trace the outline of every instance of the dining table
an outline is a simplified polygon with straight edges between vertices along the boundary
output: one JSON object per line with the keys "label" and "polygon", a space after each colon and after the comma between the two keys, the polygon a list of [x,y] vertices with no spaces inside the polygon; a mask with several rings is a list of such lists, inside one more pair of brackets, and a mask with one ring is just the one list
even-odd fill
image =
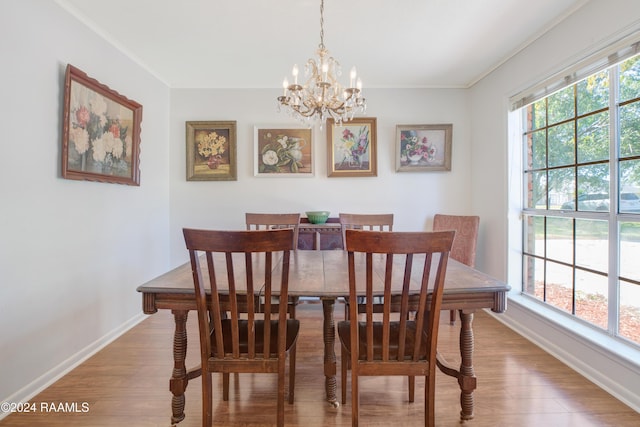
{"label": "dining table", "polygon": [[[456,379],[460,388],[461,421],[473,419],[476,378],[473,363],[474,336],[473,331],[473,317],[476,310],[487,309],[500,314],[506,310],[509,285],[477,270],[454,260],[450,257],[447,266],[443,296],[442,310],[457,310],[460,318],[460,366],[450,364],[439,352],[436,363],[441,372]],[[291,253],[289,276],[289,296],[312,297],[321,300],[323,313],[324,368],[326,400],[335,407],[339,407],[336,391],[337,387],[335,346],[336,336],[334,313],[336,300],[349,296],[347,252],[343,250],[296,250]],[[188,370],[185,364],[187,350],[187,339],[186,324],[189,311],[196,310],[196,306],[191,264],[187,262],[138,287],[137,291],[141,293],[144,314],[152,314],[160,310],[171,310],[175,324],[173,335],[173,356],[174,366],[168,387],[173,395],[171,405],[172,410],[171,423],[176,424],[184,419],[185,393],[188,382],[201,374],[199,366]],[[381,284],[384,273],[384,261],[381,255],[375,273]],[[394,292],[399,295],[402,291],[399,286]]]}

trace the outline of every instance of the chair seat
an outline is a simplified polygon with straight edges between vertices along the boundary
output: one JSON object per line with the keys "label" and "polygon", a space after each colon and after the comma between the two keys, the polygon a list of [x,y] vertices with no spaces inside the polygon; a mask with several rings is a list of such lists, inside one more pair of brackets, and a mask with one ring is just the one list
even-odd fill
{"label": "chair seat", "polygon": [[[405,359],[411,359],[413,355],[415,345],[416,329],[416,321],[407,321],[405,344]],[[373,322],[373,346],[374,360],[382,360],[382,340],[383,322]],[[400,330],[400,322],[390,322],[390,335],[389,356],[392,359],[397,359],[398,353],[398,346]],[[347,352],[351,353],[350,328],[350,321],[340,321],[338,324],[338,334],[344,347]],[[359,322],[359,350],[360,360],[365,360],[367,352],[366,337],[366,322]],[[419,359],[424,360],[426,356],[427,333],[423,330],[422,348],[419,353]]]}
{"label": "chair seat", "polygon": [[[299,330],[299,320],[295,319],[287,319],[286,351],[288,350],[295,344]],[[238,320],[239,338],[240,343],[239,348],[240,353],[248,353],[248,329],[249,321],[240,319],[242,320]],[[256,353],[262,353],[264,350],[264,326],[265,322],[262,319],[255,321],[255,332],[256,336],[255,345],[255,349]],[[232,323],[232,319],[222,319],[222,326],[225,353],[232,353],[232,348],[231,331]],[[270,356],[274,357],[277,356],[277,334],[272,333],[270,337]],[[278,320],[270,320],[272,331],[276,331],[278,327]],[[216,350],[215,340],[212,333],[212,351]]]}

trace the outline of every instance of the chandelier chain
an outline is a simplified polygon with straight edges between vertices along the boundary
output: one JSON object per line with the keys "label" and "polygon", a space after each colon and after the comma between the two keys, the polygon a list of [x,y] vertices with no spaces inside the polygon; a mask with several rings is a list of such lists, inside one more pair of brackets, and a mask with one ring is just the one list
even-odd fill
{"label": "chandelier chain", "polygon": [[324,0],[321,0],[320,11],[320,43],[319,47],[323,49],[324,49]]}

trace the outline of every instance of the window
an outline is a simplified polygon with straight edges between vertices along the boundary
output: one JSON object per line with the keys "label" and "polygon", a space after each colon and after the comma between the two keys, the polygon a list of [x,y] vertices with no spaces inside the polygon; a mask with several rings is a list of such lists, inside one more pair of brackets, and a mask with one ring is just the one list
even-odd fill
{"label": "window", "polygon": [[640,54],[591,74],[520,108],[522,114],[523,168],[524,197],[523,204],[523,293],[622,339],[640,346]]}

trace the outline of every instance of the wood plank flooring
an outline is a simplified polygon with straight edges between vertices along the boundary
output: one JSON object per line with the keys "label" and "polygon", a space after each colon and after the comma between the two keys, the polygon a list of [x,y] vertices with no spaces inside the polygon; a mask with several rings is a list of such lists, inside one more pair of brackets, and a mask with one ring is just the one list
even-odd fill
{"label": "wood plank flooring", "polygon": [[[475,367],[479,385],[475,395],[475,419],[463,423],[470,427],[525,426],[565,427],[614,426],[640,426],[640,415],[504,326],[482,311],[475,316]],[[37,412],[12,414],[0,421],[0,426],[48,426],[133,426],[138,427],[169,426],[171,413],[168,381],[173,367],[172,346],[173,318],[169,312],[161,311],[147,319],[34,398]],[[350,402],[336,409],[324,403],[324,378],[322,372],[322,307],[318,304],[301,304],[298,309],[298,317],[301,321],[296,377],[295,404],[286,406],[286,424],[293,426],[351,426]],[[407,403],[407,379],[402,377],[364,378],[361,383],[361,426],[424,426],[423,387],[418,379],[415,404]],[[275,421],[275,376],[245,374],[231,378],[230,400],[224,403],[219,396],[214,397],[214,424],[224,426],[269,426]],[[436,426],[459,426],[459,391],[455,380],[439,373],[437,379]],[[201,426],[200,382],[198,378],[189,384],[186,394],[186,419],[177,426],[188,427]],[[458,327],[447,324],[448,312],[443,313],[439,349],[448,359],[457,361]],[[188,323],[190,345],[187,357],[187,366],[197,365],[197,325],[192,314]],[[78,412],[44,412],[42,406],[59,408],[60,404],[77,404]],[[221,378],[214,376],[214,391],[221,391]],[[336,318],[343,316],[343,305],[336,304]]]}

